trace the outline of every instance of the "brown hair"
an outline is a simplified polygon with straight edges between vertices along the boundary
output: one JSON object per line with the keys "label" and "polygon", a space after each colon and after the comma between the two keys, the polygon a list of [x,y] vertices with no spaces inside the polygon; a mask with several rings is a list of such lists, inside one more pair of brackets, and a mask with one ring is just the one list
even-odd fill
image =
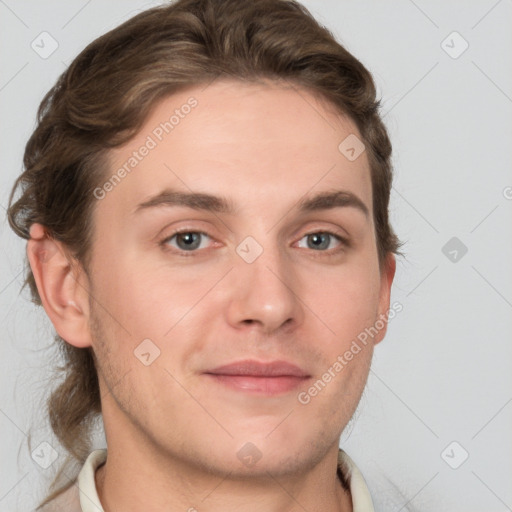
{"label": "brown hair", "polygon": [[[25,148],[24,171],[17,180],[11,194],[8,215],[10,225],[19,236],[28,239],[30,226],[38,222],[46,227],[48,235],[63,243],[83,266],[87,268],[92,226],[90,220],[95,203],[93,191],[107,174],[107,157],[109,150],[130,140],[139,130],[151,109],[161,99],[187,87],[209,82],[222,75],[245,81],[265,79],[285,80],[290,84],[308,89],[354,121],[365,144],[370,164],[373,194],[373,206],[379,262],[383,263],[388,253],[397,253],[400,244],[389,223],[388,208],[392,178],[390,141],[379,114],[379,103],[371,73],[337,41],[331,33],[319,24],[303,6],[293,0],[178,0],[171,4],[153,8],[141,13],[94,41],[82,51],[43,99],[38,111],[38,123]],[[47,403],[51,428],[69,455],[50,488],[51,493],[41,506],[61,494],[73,481],[58,484],[67,463],[84,463],[91,447],[91,425],[101,414],[101,401],[92,350],[75,348],[56,335],[64,360],[63,381],[51,394]],[[42,304],[30,267],[26,277],[35,303]]]}

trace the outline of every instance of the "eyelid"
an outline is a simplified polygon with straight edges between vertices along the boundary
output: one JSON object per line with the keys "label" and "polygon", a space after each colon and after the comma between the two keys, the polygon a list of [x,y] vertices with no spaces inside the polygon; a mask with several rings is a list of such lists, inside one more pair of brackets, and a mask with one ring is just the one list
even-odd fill
{"label": "eyelid", "polygon": [[347,241],[348,243],[348,238],[346,234],[342,233],[341,230],[339,230],[327,228],[328,229],[317,229],[310,232],[306,233],[306,235],[313,234],[322,233],[331,235],[337,238],[342,241]]}
{"label": "eyelid", "polygon": [[334,225],[330,222],[326,223],[322,222],[311,222],[306,229],[302,228],[296,232],[296,238],[300,233],[300,238],[295,239],[300,239],[305,236],[320,233],[324,233],[329,234],[337,238],[344,243],[348,244],[350,240],[350,236],[348,232],[344,229],[336,225]]}

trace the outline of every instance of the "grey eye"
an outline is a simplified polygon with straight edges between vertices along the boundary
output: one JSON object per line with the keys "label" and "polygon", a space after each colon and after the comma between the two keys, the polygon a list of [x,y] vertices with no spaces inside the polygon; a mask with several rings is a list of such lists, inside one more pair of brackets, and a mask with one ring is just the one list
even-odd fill
{"label": "grey eye", "polygon": [[[334,241],[339,243],[338,237],[330,233],[324,232],[318,232],[305,235],[302,240],[306,239],[307,248],[322,251],[330,248],[332,242]],[[300,248],[304,246],[299,243]]]}
{"label": "grey eye", "polygon": [[180,232],[182,233],[177,233],[168,239],[167,243],[181,250],[186,251],[193,251],[202,247],[205,237],[210,238],[205,233],[197,232]]}

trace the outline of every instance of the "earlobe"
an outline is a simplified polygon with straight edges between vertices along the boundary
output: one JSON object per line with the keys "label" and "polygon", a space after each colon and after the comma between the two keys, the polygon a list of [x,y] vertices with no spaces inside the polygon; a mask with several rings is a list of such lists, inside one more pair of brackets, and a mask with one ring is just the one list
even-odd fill
{"label": "earlobe", "polygon": [[381,271],[381,276],[380,289],[378,319],[382,322],[384,322],[384,326],[374,338],[374,344],[379,343],[384,338],[387,331],[387,327],[390,304],[391,289],[396,269],[396,259],[394,253],[389,253],[386,258]]}
{"label": "earlobe", "polygon": [[32,224],[30,231],[30,238],[27,243],[27,255],[44,309],[52,322],[59,336],[72,345],[81,348],[92,345],[88,326],[88,284],[79,282],[86,278],[80,264],[70,256],[63,244],[51,238],[42,224]]}

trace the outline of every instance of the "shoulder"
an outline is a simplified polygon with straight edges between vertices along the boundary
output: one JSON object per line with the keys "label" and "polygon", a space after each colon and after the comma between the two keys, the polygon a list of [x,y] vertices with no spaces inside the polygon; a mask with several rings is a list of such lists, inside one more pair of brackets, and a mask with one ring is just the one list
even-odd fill
{"label": "shoulder", "polygon": [[386,512],[392,510],[400,510],[404,512],[416,512],[419,510],[409,502],[412,500],[406,498],[404,491],[381,471],[374,468],[366,468],[364,477],[354,461],[341,448],[338,455],[338,472],[342,472],[350,489],[353,500],[353,508],[354,512],[365,512],[369,511],[374,512]]}
{"label": "shoulder", "polygon": [[99,449],[90,453],[79,473],[77,480],[67,489],[39,510],[37,512],[82,512],[86,510],[102,511],[95,483],[95,472],[98,467],[105,462],[107,454],[107,449]]}
{"label": "shoulder", "polygon": [[79,490],[76,481],[65,491],[39,510],[41,512],[82,512],[79,496]]}
{"label": "shoulder", "polygon": [[338,474],[342,483],[349,487],[352,499],[353,511],[356,512],[374,512],[374,507],[371,495],[365,480],[353,460],[340,447],[338,454]]}

